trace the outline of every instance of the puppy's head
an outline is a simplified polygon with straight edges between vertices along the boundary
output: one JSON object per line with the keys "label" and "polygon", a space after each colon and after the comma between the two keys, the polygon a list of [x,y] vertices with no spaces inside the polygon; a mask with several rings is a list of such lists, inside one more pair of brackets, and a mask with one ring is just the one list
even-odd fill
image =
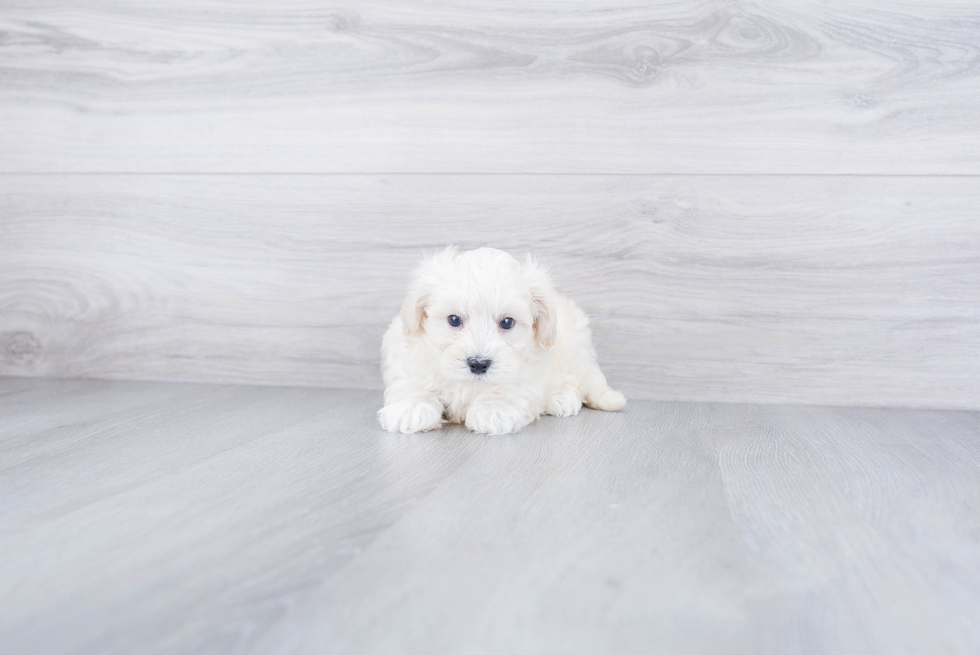
{"label": "puppy's head", "polygon": [[523,358],[536,348],[550,349],[555,340],[554,291],[546,271],[529,256],[523,264],[508,254],[492,248],[482,248],[462,253],[451,247],[425,259],[417,270],[401,312],[402,325],[406,333],[426,339],[439,354],[439,366],[443,377],[463,381],[485,381],[492,384],[502,384],[517,375]]}

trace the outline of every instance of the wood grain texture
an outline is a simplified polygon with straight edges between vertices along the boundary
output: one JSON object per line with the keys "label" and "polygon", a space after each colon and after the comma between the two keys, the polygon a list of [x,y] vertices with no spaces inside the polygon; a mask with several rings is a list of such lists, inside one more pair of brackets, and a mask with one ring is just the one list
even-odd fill
{"label": "wood grain texture", "polygon": [[311,172],[856,173],[980,174],[980,124],[976,102],[980,85],[980,11],[973,0],[928,2],[869,0],[851,3],[694,1],[662,3],[598,0],[519,2],[512,0],[372,1],[240,3],[229,0],[173,0],[163,3],[110,0],[5,1],[0,31],[0,171]]}
{"label": "wood grain texture", "polygon": [[6,652],[35,654],[226,653],[855,653],[976,653],[980,642],[980,413],[792,406],[634,402],[620,415],[586,411],[577,418],[540,420],[518,435],[487,437],[453,429],[412,436],[381,433],[373,421],[379,392],[121,382],[1,379],[0,392],[0,642]]}
{"label": "wood grain texture", "polygon": [[466,247],[491,245],[519,253],[529,250],[550,266],[558,286],[591,313],[601,362],[611,382],[634,398],[980,408],[980,226],[976,219],[980,187],[973,178],[693,176],[0,176],[0,374],[381,388],[378,354],[381,333],[399,308],[409,273],[423,251],[454,242]]}

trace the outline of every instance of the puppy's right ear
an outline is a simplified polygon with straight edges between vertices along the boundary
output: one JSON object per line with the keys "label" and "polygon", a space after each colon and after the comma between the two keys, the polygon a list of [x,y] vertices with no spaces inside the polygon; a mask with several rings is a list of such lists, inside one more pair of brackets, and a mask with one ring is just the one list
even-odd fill
{"label": "puppy's right ear", "polygon": [[401,309],[400,316],[403,330],[406,335],[416,335],[422,332],[425,315],[425,308],[427,300],[427,296],[416,281],[411,286],[406,297]]}
{"label": "puppy's right ear", "polygon": [[423,332],[426,306],[433,289],[437,288],[439,281],[442,277],[442,271],[455,257],[457,253],[457,246],[451,245],[441,251],[425,257],[417,269],[405,300],[402,306],[400,316],[404,332],[408,335],[416,335]]}

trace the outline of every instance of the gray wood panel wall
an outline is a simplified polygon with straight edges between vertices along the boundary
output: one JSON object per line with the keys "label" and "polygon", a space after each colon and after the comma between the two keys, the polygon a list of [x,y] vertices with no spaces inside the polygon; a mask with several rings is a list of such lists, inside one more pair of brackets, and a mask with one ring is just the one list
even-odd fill
{"label": "gray wood panel wall", "polygon": [[559,286],[593,314],[598,349],[611,381],[633,397],[979,408],[980,389],[980,10],[975,2],[735,3],[525,2],[452,0],[431,3],[170,1],[162,2],[4,2],[0,29],[0,374],[376,387],[379,336],[399,305],[405,277],[422,251],[451,243],[531,251],[550,264]]}
{"label": "gray wood panel wall", "polygon": [[978,174],[977,84],[980,64],[980,11],[975,0],[860,0],[848,3],[710,0],[663,3],[628,0],[438,0],[434,2],[371,0],[236,2],[232,0],[7,0],[3,10],[3,129],[0,135],[4,171],[322,172],[831,173]]}

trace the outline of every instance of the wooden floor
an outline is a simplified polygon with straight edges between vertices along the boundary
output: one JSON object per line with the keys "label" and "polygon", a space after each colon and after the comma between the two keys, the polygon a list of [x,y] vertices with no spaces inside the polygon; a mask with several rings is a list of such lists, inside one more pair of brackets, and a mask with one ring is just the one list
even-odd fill
{"label": "wooden floor", "polygon": [[0,378],[0,645],[3,653],[662,653],[977,653],[980,641],[980,412],[652,402],[633,402],[619,415],[587,411],[575,418],[542,420],[517,435],[491,438],[455,429],[414,436],[385,434],[373,423],[380,393],[321,389]]}

